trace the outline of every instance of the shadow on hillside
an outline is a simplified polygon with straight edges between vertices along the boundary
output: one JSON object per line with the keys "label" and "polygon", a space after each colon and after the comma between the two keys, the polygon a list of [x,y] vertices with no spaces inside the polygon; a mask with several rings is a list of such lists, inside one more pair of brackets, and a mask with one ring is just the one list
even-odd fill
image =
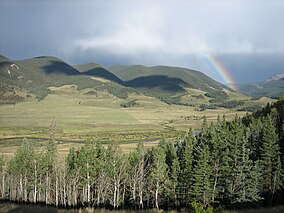
{"label": "shadow on hillside", "polygon": [[92,69],[88,71],[82,73],[82,75],[86,75],[91,76],[100,77],[108,80],[113,81],[119,84],[123,84],[123,81],[120,79],[118,77],[107,70],[101,67],[97,67],[97,68]]}
{"label": "shadow on hillside", "polygon": [[98,67],[82,73],[67,64],[63,62],[57,61],[52,61],[47,65],[42,67],[43,71],[47,74],[63,74],[71,76],[75,75],[100,77],[117,83],[125,86],[140,89],[138,88],[151,89],[156,89],[168,92],[176,93],[180,92],[184,92],[183,86],[187,86],[186,82],[179,78],[172,78],[165,75],[155,75],[140,77],[127,81],[123,81],[115,75],[102,67]]}
{"label": "shadow on hillside", "polygon": [[135,88],[146,88],[148,89],[157,88],[157,87],[163,90],[169,91],[172,92],[183,92],[184,90],[183,86],[186,86],[187,84],[186,82],[178,78],[173,78],[163,75],[151,75],[153,76],[148,76],[136,78],[132,80],[124,82],[124,85]]}
{"label": "shadow on hillside", "polygon": [[74,68],[63,62],[57,61],[51,61],[50,64],[42,67],[43,71],[47,74],[57,74],[74,75],[80,75],[81,73],[77,70]]}

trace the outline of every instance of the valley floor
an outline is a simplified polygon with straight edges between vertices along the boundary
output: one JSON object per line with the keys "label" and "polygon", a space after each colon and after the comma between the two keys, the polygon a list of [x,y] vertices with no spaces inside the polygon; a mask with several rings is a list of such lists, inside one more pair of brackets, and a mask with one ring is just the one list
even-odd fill
{"label": "valley floor", "polygon": [[[101,92],[95,95],[87,95],[87,91],[79,91],[71,85],[67,85],[62,87],[51,87],[52,93],[40,102],[32,98],[14,105],[0,105],[0,152],[7,154],[13,154],[24,137],[37,142],[38,148],[52,137],[58,141],[58,149],[62,154],[67,153],[70,147],[79,147],[87,138],[93,138],[106,144],[114,141],[120,143],[124,152],[133,149],[139,141],[145,142],[146,146],[154,146],[161,137],[173,138],[184,134],[189,128],[198,129],[201,127],[203,116],[206,115],[208,121],[212,122],[216,121],[218,115],[226,115],[227,120],[231,120],[237,114],[242,117],[246,112],[222,108],[200,111],[193,107],[189,106],[169,105],[154,98],[142,95],[130,94],[127,100],[120,99],[108,93]],[[120,105],[130,100],[135,100],[140,106],[125,108]],[[264,99],[263,104],[271,100]]]}

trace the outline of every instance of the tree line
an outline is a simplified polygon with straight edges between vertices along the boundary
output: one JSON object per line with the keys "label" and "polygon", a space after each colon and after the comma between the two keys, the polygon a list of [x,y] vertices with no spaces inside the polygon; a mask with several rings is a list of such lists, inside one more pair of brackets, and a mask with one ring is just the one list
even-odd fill
{"label": "tree line", "polygon": [[71,148],[66,158],[58,154],[55,143],[51,139],[43,152],[36,152],[33,144],[25,139],[13,157],[8,160],[2,155],[0,159],[0,195],[2,199],[21,202],[38,203],[67,207],[89,206],[94,207],[127,208],[145,209],[150,208],[160,208],[169,209],[190,208],[199,205],[203,208],[209,208],[210,206],[237,207],[250,204],[259,203],[270,205],[281,195],[283,183],[283,153],[280,148],[278,131],[275,116],[268,113],[266,115],[258,118],[251,117],[245,121],[236,116],[232,122],[227,122],[225,118],[218,117],[216,124],[208,124],[205,117],[201,133],[195,136],[190,128],[186,137],[173,140],[162,139],[157,146],[147,149],[140,142],[131,153],[123,153],[117,143],[113,143],[106,147],[100,143],[90,140],[78,149]]}

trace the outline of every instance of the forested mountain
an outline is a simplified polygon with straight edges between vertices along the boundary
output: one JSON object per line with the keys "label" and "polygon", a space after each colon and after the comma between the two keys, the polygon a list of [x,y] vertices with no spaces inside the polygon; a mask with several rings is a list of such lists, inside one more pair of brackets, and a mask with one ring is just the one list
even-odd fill
{"label": "forested mountain", "polygon": [[[283,202],[283,150],[279,149],[283,142],[283,114],[284,100],[267,107],[265,111],[259,112],[243,120],[236,116],[232,122],[227,122],[225,118],[219,117],[216,124],[208,124],[205,117],[201,133],[195,136],[191,128],[185,138],[172,140],[162,139],[157,146],[147,150],[141,142],[135,150],[129,153],[122,153],[118,145],[114,143],[105,148],[99,142],[87,141],[85,145],[77,149],[71,149],[65,160],[58,155],[52,137],[45,150],[39,153],[35,152],[34,146],[28,141],[24,140],[14,157],[8,160],[2,156],[0,161],[1,175],[0,193],[1,197],[13,201],[36,203],[40,202],[57,206],[70,207],[83,206],[119,208],[134,208],[138,209],[157,208],[169,209],[170,208],[205,209],[209,211],[221,207],[229,208],[255,206],[266,206]],[[278,129],[281,121],[282,129]]]}
{"label": "forested mountain", "polygon": [[278,98],[282,95],[284,94],[284,73],[283,73],[276,75],[272,76],[266,80],[265,81],[249,84],[240,84],[236,86],[239,88],[238,91],[246,94],[253,97],[261,97],[265,96],[269,97]]}

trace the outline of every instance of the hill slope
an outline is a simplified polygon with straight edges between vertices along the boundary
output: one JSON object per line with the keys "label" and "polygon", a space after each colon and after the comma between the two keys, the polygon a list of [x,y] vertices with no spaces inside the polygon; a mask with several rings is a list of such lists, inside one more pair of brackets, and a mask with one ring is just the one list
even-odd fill
{"label": "hill slope", "polygon": [[[72,66],[57,58],[48,56],[44,56],[29,59],[13,61],[5,57],[1,57],[0,68],[0,84],[1,88],[10,88],[9,91],[3,92],[1,94],[2,99],[6,99],[7,94],[18,94],[18,91],[24,91],[22,97],[33,94],[40,100],[44,99],[51,92],[49,88],[53,86],[58,87],[66,85],[77,85],[77,90],[87,89],[91,89],[93,94],[100,92],[106,92],[119,98],[126,99],[130,93],[134,94],[141,93],[147,96],[154,97],[169,104],[176,104],[194,106],[205,104],[211,104],[210,108],[214,107],[225,106],[220,104],[232,100],[247,100],[248,97],[243,96],[200,72],[184,68],[176,67],[162,66],[148,67],[140,65],[130,66],[114,66],[109,68],[105,68],[95,63],[84,64]],[[236,103],[229,103],[229,105],[236,105]],[[15,95],[14,99],[19,98]]]}
{"label": "hill slope", "polygon": [[241,84],[236,87],[240,88],[237,90],[245,94],[255,97],[261,97],[265,96],[270,97],[277,98],[284,94],[284,73],[283,73],[276,75],[272,76],[266,80],[265,81],[249,84]]}
{"label": "hill slope", "polygon": [[84,64],[76,65],[73,67],[80,71],[83,75],[87,75],[90,76],[103,78],[107,80],[109,80],[115,82],[119,84],[123,84],[123,81],[120,79],[115,75],[107,70],[103,67],[98,64],[94,63],[87,63],[89,64]]}
{"label": "hill slope", "polygon": [[[119,97],[123,98],[127,97],[127,93],[132,90],[124,87],[120,85],[113,82],[102,82],[92,78],[90,75],[92,73],[81,73],[81,72],[65,62],[57,58],[53,57],[43,56],[45,57],[38,57],[30,59],[13,61],[4,59],[4,61],[0,62],[0,79],[1,87],[5,88],[9,84],[13,89],[13,91],[18,90],[18,88],[23,89],[36,95],[36,97],[40,100],[46,97],[51,91],[47,87],[54,86],[60,86],[73,84],[77,85],[79,90],[87,88],[95,88],[99,90],[104,90]],[[103,71],[100,69],[95,72],[100,73]],[[114,75],[110,73],[109,75]]]}
{"label": "hill slope", "polygon": [[[161,78],[159,85],[163,86],[162,85],[170,83],[178,85],[182,85],[188,87],[205,91],[208,91],[212,89],[218,90],[227,89],[231,90],[222,84],[214,80],[202,73],[197,71],[179,67],[161,66],[148,67],[141,65],[128,66],[118,65],[119,66],[114,66],[107,68],[109,70],[121,79],[135,88],[134,82],[137,82],[140,87],[144,86],[146,88],[150,85],[158,86],[156,82],[159,78],[157,76],[160,76]],[[149,76],[156,76],[153,78],[149,78]]]}
{"label": "hill slope", "polygon": [[[214,80],[202,73],[194,70],[179,67],[161,66],[148,67],[141,65],[126,66],[124,65],[118,65],[116,66],[108,67],[109,70],[124,81],[124,85],[134,88],[146,95],[155,97],[167,103],[172,104],[190,105],[193,106],[197,103],[207,103],[209,99],[215,99],[215,102],[223,101],[230,98],[228,94],[236,93],[232,89]],[[208,99],[204,97],[208,95]]]}

